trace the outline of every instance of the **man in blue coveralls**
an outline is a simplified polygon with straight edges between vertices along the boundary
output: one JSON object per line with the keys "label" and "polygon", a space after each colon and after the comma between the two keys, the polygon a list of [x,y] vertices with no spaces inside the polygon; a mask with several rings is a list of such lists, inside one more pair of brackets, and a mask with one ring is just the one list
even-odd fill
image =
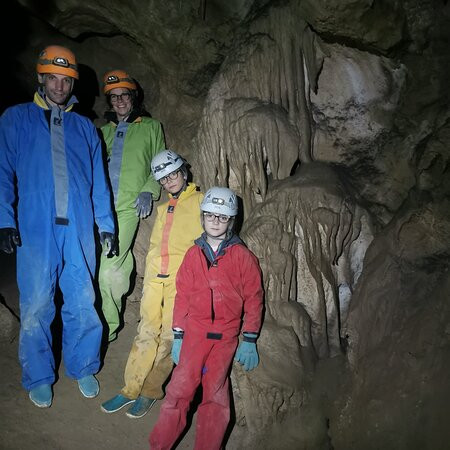
{"label": "man in blue coveralls", "polygon": [[[96,397],[100,389],[94,374],[98,371],[102,326],[94,306],[95,295],[92,282],[95,271],[94,219],[98,227],[102,245],[107,253],[114,249],[114,223],[111,208],[111,197],[105,176],[100,143],[95,127],[88,119],[70,111],[76,100],[71,94],[78,71],[74,54],[65,47],[49,46],[40,53],[37,65],[37,74],[40,85],[33,102],[17,105],[6,110],[0,119],[0,248],[7,253],[12,253],[17,245],[17,280],[20,293],[20,324],[19,358],[22,368],[22,383],[34,404],[42,408],[52,406],[52,385],[56,379],[50,327],[55,315],[55,286],[58,282],[64,299],[61,311],[63,325],[62,344],[66,374],[77,381],[81,393],[88,398]],[[16,210],[16,192],[18,197]]]}

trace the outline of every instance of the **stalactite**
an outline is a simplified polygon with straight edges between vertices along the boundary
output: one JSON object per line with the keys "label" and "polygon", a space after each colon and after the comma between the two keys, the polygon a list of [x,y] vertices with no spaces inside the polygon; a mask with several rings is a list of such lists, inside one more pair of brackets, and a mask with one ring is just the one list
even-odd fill
{"label": "stalactite", "polygon": [[[205,110],[200,131],[214,125],[219,142],[209,139],[201,131],[197,137],[197,159],[200,165],[206,160],[220,165],[225,158],[233,166],[241,167],[249,161],[257,161],[249,167],[251,188],[239,182],[234,186],[242,196],[245,192],[244,204],[252,206],[265,196],[270,167],[270,176],[277,181],[288,177],[297,161],[304,163],[312,161],[312,138],[313,128],[311,112],[309,105],[309,88],[318,86],[316,80],[322,61],[322,52],[315,53],[316,40],[303,20],[291,26],[292,18],[288,9],[281,9],[267,19],[268,23],[256,25],[250,28],[250,35],[245,36],[245,47],[239,47],[225,63],[216,84],[212,89]],[[206,185],[212,184],[214,180],[206,172],[203,176]],[[239,170],[232,169],[240,182],[246,178],[238,175]],[[262,33],[261,29],[268,26],[270,31]],[[218,154],[219,147],[223,150],[223,154]],[[249,144],[242,146],[246,139]],[[263,143],[258,148],[256,142]],[[268,166],[264,163],[267,157]]]}

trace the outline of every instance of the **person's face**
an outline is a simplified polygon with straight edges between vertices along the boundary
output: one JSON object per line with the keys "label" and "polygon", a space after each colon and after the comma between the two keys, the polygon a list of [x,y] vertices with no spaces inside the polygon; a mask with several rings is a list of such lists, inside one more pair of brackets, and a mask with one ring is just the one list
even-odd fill
{"label": "person's face", "polygon": [[46,100],[53,106],[62,106],[66,104],[73,87],[73,78],[65,75],[57,74],[38,74],[39,81],[43,86],[44,92],[46,96]]}
{"label": "person's face", "polygon": [[229,224],[229,218],[228,222],[222,223],[219,219],[218,215],[207,213],[203,213],[203,226],[205,231],[210,238],[218,239],[222,240],[225,239],[227,231]]}
{"label": "person's face", "polygon": [[177,170],[176,172],[175,170],[176,176],[175,178],[171,178],[170,174],[162,179],[160,182],[164,189],[171,194],[176,194],[183,188],[185,181],[183,174],[181,170]]}
{"label": "person's face", "polygon": [[125,88],[116,88],[109,91],[111,105],[116,114],[119,121],[125,119],[130,113],[133,107],[132,102],[132,98],[130,90]]}

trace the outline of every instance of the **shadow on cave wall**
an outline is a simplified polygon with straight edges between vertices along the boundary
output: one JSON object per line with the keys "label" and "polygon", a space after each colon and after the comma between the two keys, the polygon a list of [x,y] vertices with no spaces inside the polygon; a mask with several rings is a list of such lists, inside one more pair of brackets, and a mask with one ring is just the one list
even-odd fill
{"label": "shadow on cave wall", "polygon": [[21,52],[26,49],[30,39],[31,32],[29,18],[28,14],[21,6],[14,2],[6,2],[2,7],[3,11],[2,15],[10,24],[14,24],[15,29],[14,38],[11,38],[9,27],[3,26],[0,29],[0,39],[3,44],[2,51],[3,69],[0,74],[0,80],[2,88],[2,92],[0,98],[0,113],[9,106],[29,100],[29,91],[26,84],[20,75],[23,70],[22,64],[18,63],[17,55]]}
{"label": "shadow on cave wall", "polygon": [[75,84],[73,94],[77,97],[79,104],[78,102],[73,110],[93,121],[99,117],[94,110],[94,106],[96,99],[99,95],[99,85],[96,72],[90,67],[84,64],[78,64],[78,66],[80,81]]}

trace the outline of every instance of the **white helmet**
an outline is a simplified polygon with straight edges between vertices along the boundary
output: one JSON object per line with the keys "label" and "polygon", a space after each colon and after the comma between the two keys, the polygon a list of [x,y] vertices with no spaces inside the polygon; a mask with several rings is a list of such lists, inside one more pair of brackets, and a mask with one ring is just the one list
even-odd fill
{"label": "white helmet", "polygon": [[154,177],[157,182],[162,178],[166,176],[180,168],[184,165],[184,160],[176,153],[172,150],[164,150],[159,153],[153,157],[151,164],[151,169]]}
{"label": "white helmet", "polygon": [[232,217],[237,215],[238,211],[238,207],[237,198],[235,194],[231,189],[223,187],[211,187],[206,193],[203,200],[200,206],[201,211],[230,216]]}

